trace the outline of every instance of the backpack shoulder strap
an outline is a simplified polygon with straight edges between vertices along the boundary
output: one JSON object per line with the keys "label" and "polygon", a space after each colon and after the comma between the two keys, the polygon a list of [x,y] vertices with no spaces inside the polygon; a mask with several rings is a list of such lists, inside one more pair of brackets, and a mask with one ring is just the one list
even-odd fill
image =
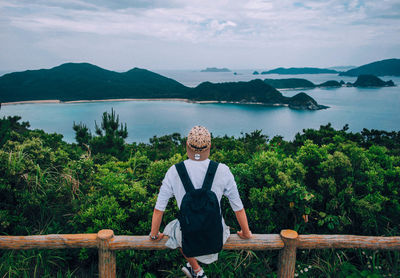
{"label": "backpack shoulder strap", "polygon": [[175,164],[177,171],[185,189],[186,193],[195,190],[193,185],[190,179],[186,168],[183,161],[182,162]]}
{"label": "backpack shoulder strap", "polygon": [[207,190],[211,190],[212,185],[215,175],[216,171],[218,167],[219,163],[211,160],[210,161],[207,171],[202,187],[203,188]]}

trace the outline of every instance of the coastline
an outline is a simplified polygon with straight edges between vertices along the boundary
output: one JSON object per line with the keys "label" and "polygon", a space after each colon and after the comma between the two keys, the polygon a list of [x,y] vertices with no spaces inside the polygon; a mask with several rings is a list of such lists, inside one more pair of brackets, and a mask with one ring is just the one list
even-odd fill
{"label": "coastline", "polygon": [[278,103],[274,104],[270,104],[259,102],[244,102],[224,101],[210,100],[200,101],[192,100],[181,98],[149,98],[145,99],[131,98],[125,98],[121,99],[113,99],[91,100],[76,100],[72,101],[50,100],[39,100],[23,101],[9,102],[1,103],[1,105],[10,105],[33,104],[44,104],[48,103],[67,104],[81,103],[102,102],[107,102],[130,101],[176,101],[189,103],[204,104],[222,103],[223,104],[238,104],[255,105],[278,106],[287,106],[287,104],[282,104]]}
{"label": "coastline", "polygon": [[125,101],[178,101],[191,102],[191,101],[187,99],[171,98],[156,98],[144,99],[128,98],[124,98],[122,99],[112,99],[90,100],[76,100],[72,101],[50,100],[33,100],[27,101],[5,102],[0,104],[3,105],[10,105],[31,104],[36,104],[55,103],[70,104],[77,103],[81,103],[100,102],[104,102]]}
{"label": "coastline", "polygon": [[7,102],[2,103],[0,104],[5,106],[8,105],[30,104],[34,104],[49,103],[59,103],[62,101],[58,100],[33,100],[29,101],[25,101]]}

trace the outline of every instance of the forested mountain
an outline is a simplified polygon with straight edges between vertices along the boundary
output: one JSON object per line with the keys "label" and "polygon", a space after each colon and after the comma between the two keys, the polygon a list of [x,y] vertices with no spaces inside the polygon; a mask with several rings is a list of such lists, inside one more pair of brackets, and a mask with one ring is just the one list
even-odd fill
{"label": "forested mountain", "polygon": [[0,78],[0,102],[10,102],[34,100],[62,100],[60,101],[115,99],[126,98],[179,98],[200,101],[253,102],[259,102],[270,105],[277,104],[288,104],[291,98],[283,97],[280,92],[260,80],[255,80],[247,82],[239,82],[217,83],[204,82],[195,88],[189,88],[174,80],[144,69],[135,68],[129,71],[122,73],[111,71],[86,63],[67,63],[51,69],[34,70],[7,74]]}
{"label": "forested mountain", "polygon": [[56,99],[64,101],[73,100],[88,100],[120,98],[135,98],[182,97],[189,89],[176,81],[143,69],[135,68],[129,71],[122,73],[106,70],[91,64],[85,63],[67,63],[51,69],[33,70],[11,73],[0,77],[0,101],[5,102],[31,100],[35,100]]}
{"label": "forested mountain", "polygon": [[400,76],[400,59],[388,59],[380,61],[379,61],[367,64],[350,70],[345,72],[340,73],[339,75],[346,76],[358,76],[363,74],[367,74],[379,76]]}

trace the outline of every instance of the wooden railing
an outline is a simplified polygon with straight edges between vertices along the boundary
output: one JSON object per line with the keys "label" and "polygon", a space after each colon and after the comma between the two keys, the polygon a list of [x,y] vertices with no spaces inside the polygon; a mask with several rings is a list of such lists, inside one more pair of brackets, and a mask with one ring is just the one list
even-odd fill
{"label": "wooden railing", "polygon": [[[247,240],[241,239],[236,235],[231,235],[222,249],[229,250],[280,250],[278,270],[278,277],[294,277],[295,270],[296,254],[296,249],[317,249],[340,248],[354,248],[373,249],[400,250],[400,237],[379,237],[344,235],[298,235],[296,231],[290,230],[282,230],[280,234],[254,234],[252,238]],[[118,250],[130,249],[143,250],[155,250],[168,249],[165,245],[167,238],[163,238],[161,241],[157,242],[150,241],[148,236],[115,236],[112,230],[102,230],[95,234],[61,234],[26,236],[0,236],[0,249],[52,249],[75,248],[98,248],[99,254],[99,277],[104,278],[109,278],[116,277],[116,257],[115,252]]]}

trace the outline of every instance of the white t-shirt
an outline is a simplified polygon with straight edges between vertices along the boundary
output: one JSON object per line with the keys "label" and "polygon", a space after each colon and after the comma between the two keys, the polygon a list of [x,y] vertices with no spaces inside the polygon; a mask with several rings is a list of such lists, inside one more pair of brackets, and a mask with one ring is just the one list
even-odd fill
{"label": "white t-shirt", "polygon": [[[236,211],[243,209],[243,205],[239,195],[236,183],[229,167],[222,163],[219,163],[214,179],[211,190],[215,193],[220,204],[222,196],[225,195],[228,199],[233,210]],[[178,208],[180,207],[182,200],[186,192],[180,178],[175,166],[171,166],[167,172],[161,186],[158,196],[155,208],[161,211],[165,211],[167,205],[170,198],[174,196],[177,202]],[[201,188],[207,171],[210,160],[208,159],[201,161],[197,161],[188,159],[184,161],[189,177],[195,189]]]}

